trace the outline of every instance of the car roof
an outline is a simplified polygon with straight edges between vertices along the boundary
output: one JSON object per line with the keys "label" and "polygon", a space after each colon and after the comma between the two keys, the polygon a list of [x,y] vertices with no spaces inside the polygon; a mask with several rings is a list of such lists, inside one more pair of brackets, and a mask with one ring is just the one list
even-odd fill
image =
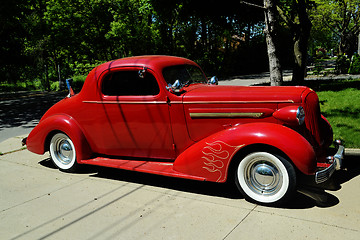
{"label": "car roof", "polygon": [[196,63],[188,59],[180,57],[160,55],[145,55],[141,56],[129,57],[115,60],[104,63],[94,68],[88,75],[86,79],[80,94],[85,94],[91,96],[95,96],[98,83],[98,81],[104,73],[112,69],[123,67],[145,67],[159,73],[166,67],[175,65],[179,65],[186,64],[198,66]]}
{"label": "car roof", "polygon": [[195,65],[197,64],[190,60],[185,58],[172,56],[158,55],[146,55],[142,56],[138,56],[130,57],[119,59],[105,63],[99,66],[99,67],[103,65],[107,68],[126,67],[137,66],[150,68],[154,70],[159,70],[167,66],[177,65],[182,64],[188,64]]}

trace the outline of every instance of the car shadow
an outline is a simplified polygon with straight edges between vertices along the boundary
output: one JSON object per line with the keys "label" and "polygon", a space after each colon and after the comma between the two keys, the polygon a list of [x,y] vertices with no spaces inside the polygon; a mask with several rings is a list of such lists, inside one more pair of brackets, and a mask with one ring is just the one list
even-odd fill
{"label": "car shadow", "polygon": [[171,189],[173,190],[187,192],[197,194],[212,196],[229,198],[234,199],[239,199],[243,198],[241,194],[233,191],[230,191],[232,186],[229,184],[220,184],[212,182],[207,182],[163,176],[145,173],[122,170],[121,169],[105,168],[99,167],[97,173],[90,176],[91,177],[102,178],[139,184],[162,188]]}
{"label": "car shadow", "polygon": [[337,191],[341,190],[343,184],[360,175],[360,156],[348,155],[350,156],[345,156],[343,169],[335,172],[331,178],[327,181],[321,184],[316,184],[312,177],[307,179],[303,179],[305,183],[300,187],[299,191],[302,195],[306,196],[314,202],[316,206],[321,207],[331,207],[337,205],[340,201],[337,197],[326,191]]}
{"label": "car shadow", "polygon": [[[88,174],[92,178],[99,178],[133,183],[169,189],[203,195],[235,199],[245,199],[236,188],[235,184],[229,183],[220,183],[206,182],[155,175],[151,174],[98,166],[84,165],[77,174]],[[336,172],[330,180],[322,184],[317,184],[308,177],[306,184],[301,187],[290,201],[276,208],[295,209],[307,209],[315,207],[327,208],[337,205],[340,201],[337,197],[325,191],[337,191],[341,189],[341,185],[360,175],[360,157],[351,156],[347,156],[345,160],[345,169]],[[39,162],[42,166],[53,169],[56,168],[50,159],[48,158]]]}

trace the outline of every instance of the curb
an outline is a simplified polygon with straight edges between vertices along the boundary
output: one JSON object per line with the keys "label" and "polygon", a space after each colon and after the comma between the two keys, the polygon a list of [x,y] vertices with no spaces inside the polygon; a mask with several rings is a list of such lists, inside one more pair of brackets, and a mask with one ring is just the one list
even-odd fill
{"label": "curb", "polygon": [[0,142],[0,156],[13,153],[14,152],[16,152],[27,149],[26,148],[26,146],[22,146],[22,142],[21,142],[24,137],[27,137],[27,133],[26,135],[16,136],[18,137],[12,137]]}
{"label": "curb", "polygon": [[360,149],[352,148],[345,148],[345,156],[360,156]]}
{"label": "curb", "polygon": [[321,76],[313,76],[315,77],[310,76],[306,77],[305,80],[306,81],[310,80],[311,81],[318,81],[335,80],[340,80],[355,79],[359,79],[360,77],[360,75],[356,74],[353,75],[349,74],[339,74],[341,75],[337,75]]}

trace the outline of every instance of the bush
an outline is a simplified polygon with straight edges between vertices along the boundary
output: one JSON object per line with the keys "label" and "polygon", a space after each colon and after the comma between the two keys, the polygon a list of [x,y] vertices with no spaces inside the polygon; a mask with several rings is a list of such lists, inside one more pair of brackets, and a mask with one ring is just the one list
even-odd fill
{"label": "bush", "polygon": [[348,71],[349,74],[359,74],[360,72],[360,55],[358,54],[354,54],[356,55],[353,55],[350,67]]}
{"label": "bush", "polygon": [[322,58],[326,56],[326,50],[323,48],[318,48],[316,51],[316,57],[318,58]]}
{"label": "bush", "polygon": [[105,61],[96,61],[89,63],[91,62],[80,62],[76,61],[72,64],[70,64],[70,68],[71,68],[75,75],[86,75],[94,68],[99,65],[103,63]]}
{"label": "bush", "polygon": [[87,76],[88,75],[77,75],[72,77],[73,81],[71,85],[72,85],[73,90],[77,93],[81,91],[83,85]]}
{"label": "bush", "polygon": [[339,55],[336,61],[336,66],[335,71],[339,74],[341,74],[348,73],[348,72],[350,65],[350,61],[346,55],[341,55],[340,57]]}

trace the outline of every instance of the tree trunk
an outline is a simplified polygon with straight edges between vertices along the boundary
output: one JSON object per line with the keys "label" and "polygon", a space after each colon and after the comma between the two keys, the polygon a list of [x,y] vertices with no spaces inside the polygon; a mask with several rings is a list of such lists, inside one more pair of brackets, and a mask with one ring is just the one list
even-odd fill
{"label": "tree trunk", "polygon": [[298,4],[298,10],[299,22],[293,26],[293,47],[294,61],[293,74],[292,81],[298,83],[303,82],[306,75],[307,53],[308,45],[308,41],[310,36],[310,32],[312,24],[308,17],[304,0],[300,0]]}
{"label": "tree trunk", "polygon": [[278,57],[275,43],[276,43],[275,37],[276,33],[276,19],[275,17],[276,7],[273,0],[264,0],[265,14],[265,32],[267,47],[268,57],[269,61],[270,79],[271,86],[278,86],[282,84],[283,80],[281,65]]}
{"label": "tree trunk", "polygon": [[308,35],[304,33],[303,34],[299,33],[300,34],[295,34],[293,41],[293,47],[294,61],[293,74],[292,81],[298,83],[303,82],[306,75],[307,54],[307,52],[309,35]]}

